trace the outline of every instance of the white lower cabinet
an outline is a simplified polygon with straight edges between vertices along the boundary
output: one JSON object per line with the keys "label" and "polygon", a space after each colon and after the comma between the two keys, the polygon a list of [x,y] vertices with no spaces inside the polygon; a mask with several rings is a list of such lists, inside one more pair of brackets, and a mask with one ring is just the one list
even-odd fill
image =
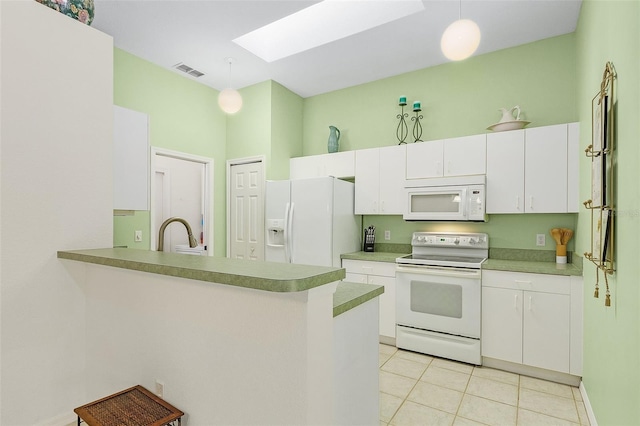
{"label": "white lower cabinet", "polygon": [[395,294],[396,290],[395,281],[395,271],[396,267],[395,263],[368,261],[364,261],[344,259],[341,264],[346,270],[346,276],[345,281],[378,285],[384,286],[384,292],[379,298],[380,307],[379,324],[379,332],[382,343],[395,343],[396,317],[396,301]]}
{"label": "white lower cabinet", "polygon": [[572,288],[579,287],[571,284],[574,277],[497,271],[483,271],[482,284],[482,356],[563,373],[581,375],[581,356],[582,336],[571,336],[582,327],[571,323],[580,319],[582,310],[581,299],[572,296]]}

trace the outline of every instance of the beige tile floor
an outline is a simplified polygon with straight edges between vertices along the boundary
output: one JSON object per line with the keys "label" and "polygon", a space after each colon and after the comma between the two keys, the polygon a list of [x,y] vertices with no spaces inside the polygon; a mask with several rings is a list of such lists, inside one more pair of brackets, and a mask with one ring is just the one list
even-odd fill
{"label": "beige tile floor", "polygon": [[578,388],[484,367],[479,367],[402,350],[381,343],[379,348],[380,382],[380,425],[406,426],[413,425],[448,425],[461,426],[482,425],[517,426],[560,425],[589,425],[585,407]]}

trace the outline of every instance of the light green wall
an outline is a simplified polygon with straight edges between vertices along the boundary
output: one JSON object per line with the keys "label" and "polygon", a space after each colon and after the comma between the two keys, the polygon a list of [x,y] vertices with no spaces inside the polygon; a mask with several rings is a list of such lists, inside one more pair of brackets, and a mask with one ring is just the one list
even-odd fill
{"label": "light green wall", "polygon": [[445,64],[305,99],[304,106],[304,155],[327,153],[328,125],[336,125],[342,132],[339,150],[343,151],[398,144],[395,134],[398,121],[395,116],[401,111],[397,104],[400,96],[405,95],[409,101],[421,100],[423,110],[423,140],[429,140],[483,133],[489,125],[496,123],[501,116],[497,108],[520,105],[526,119],[532,122],[531,127],[576,121],[578,117],[576,108],[575,61],[575,35],[570,34],[475,57],[462,62]]}
{"label": "light green wall", "polygon": [[[114,49],[114,104],[150,115],[150,144],[154,146],[214,158],[214,254],[224,255],[226,248],[226,235],[225,231],[226,215],[224,184],[225,180],[226,140],[226,118],[217,105],[217,91],[178,74],[159,67],[119,49]],[[150,230],[149,213],[136,211],[134,216],[114,217],[114,245],[124,245],[134,248],[149,249],[149,234]],[[140,243],[133,243],[133,229],[143,229],[144,241]]]}
{"label": "light green wall", "polygon": [[[581,149],[590,144],[591,130],[591,100],[598,91],[606,61],[612,61],[617,72],[616,91],[617,169],[615,251],[615,274],[609,280],[612,296],[611,307],[604,307],[604,279],[600,273],[600,298],[594,299],[595,269],[588,261],[584,263],[585,298],[584,303],[584,368],[583,379],[598,425],[640,425],[640,296],[640,266],[639,260],[640,212],[640,83],[640,1],[602,1],[584,0],[582,6],[577,32],[578,94],[577,102],[581,125]],[[580,215],[576,244],[579,252],[590,251],[590,213],[583,210]],[[581,199],[590,198],[590,162],[586,157],[581,160]]]}
{"label": "light green wall", "polygon": [[301,155],[303,99],[276,82],[269,80],[240,90],[244,100],[243,108],[237,113],[228,117],[227,138],[227,159],[234,159],[264,155],[266,160],[266,179],[287,179],[289,175],[289,158]]}
{"label": "light green wall", "polygon": [[[304,155],[325,153],[328,134],[327,125],[336,125],[342,132],[339,150],[344,151],[397,144],[395,133],[398,122],[396,115],[401,111],[397,104],[399,96],[406,95],[409,101],[421,100],[423,109],[423,140],[454,137],[487,132],[486,127],[498,121],[501,116],[497,108],[520,105],[525,118],[533,123],[528,127],[533,127],[577,121],[575,34],[569,34],[492,53],[473,57],[460,63],[449,63],[305,99],[304,104]],[[448,230],[489,232],[492,247],[554,250],[554,246],[549,233],[549,229],[560,226],[575,229],[578,215],[572,214],[539,215],[492,215],[488,224],[462,224],[412,223],[403,221],[400,216],[365,216],[364,225],[374,225],[379,230],[378,242],[386,229],[391,231],[391,243],[409,244],[412,232],[420,230]],[[547,236],[546,247],[535,246],[536,236],[540,232]]]}
{"label": "light green wall", "polygon": [[267,177],[274,180],[283,179],[288,179],[289,175],[289,158],[302,156],[303,99],[276,82],[272,82],[272,108],[271,161]]}
{"label": "light green wall", "polygon": [[271,81],[266,81],[239,90],[243,98],[243,105],[240,111],[227,117],[227,159],[233,159],[265,155],[268,164],[270,160],[271,108]]}
{"label": "light green wall", "polygon": [[[372,225],[376,227],[376,242],[385,243],[410,244],[412,233],[416,231],[445,232],[477,232],[488,233],[490,237],[490,247],[551,250],[555,250],[555,243],[549,233],[550,228],[561,227],[575,229],[577,214],[529,214],[525,215],[511,214],[504,215],[489,215],[489,221],[484,223],[466,222],[407,222],[400,219],[396,216],[365,216],[363,220],[365,227]],[[545,234],[546,240],[546,246],[536,246],[536,234]],[[387,241],[383,240],[385,230],[391,231],[391,239]],[[573,251],[573,240],[568,243],[568,250]]]}

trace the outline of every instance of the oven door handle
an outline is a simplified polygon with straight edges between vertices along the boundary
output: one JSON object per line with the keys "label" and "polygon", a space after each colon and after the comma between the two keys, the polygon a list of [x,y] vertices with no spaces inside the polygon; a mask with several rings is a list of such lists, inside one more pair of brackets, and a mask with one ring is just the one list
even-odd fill
{"label": "oven door handle", "polygon": [[481,275],[481,269],[474,270],[470,270],[451,268],[425,267],[413,267],[399,266],[396,266],[396,273],[403,273],[423,275],[442,276],[466,278],[479,278]]}

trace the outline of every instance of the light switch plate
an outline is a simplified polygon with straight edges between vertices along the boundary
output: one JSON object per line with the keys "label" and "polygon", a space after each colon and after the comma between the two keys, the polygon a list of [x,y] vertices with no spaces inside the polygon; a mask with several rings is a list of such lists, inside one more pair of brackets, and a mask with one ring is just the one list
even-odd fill
{"label": "light switch plate", "polygon": [[134,231],[134,241],[137,242],[141,242],[142,240],[142,232],[141,230],[138,230]]}

